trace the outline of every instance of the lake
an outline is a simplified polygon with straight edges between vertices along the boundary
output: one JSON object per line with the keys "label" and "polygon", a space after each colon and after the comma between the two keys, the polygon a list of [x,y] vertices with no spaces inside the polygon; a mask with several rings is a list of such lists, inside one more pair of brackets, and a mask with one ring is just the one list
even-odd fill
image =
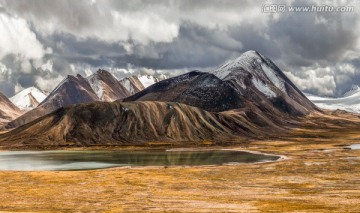
{"label": "lake", "polygon": [[126,151],[65,151],[12,151],[0,152],[0,170],[7,171],[47,171],[86,170],[128,166],[188,166],[211,165],[218,165],[261,162],[268,161],[274,161],[280,158],[278,156],[266,155],[240,151],[228,150],[210,150],[184,151],[172,150]]}
{"label": "lake", "polygon": [[349,146],[350,149],[355,150],[359,150],[360,148],[360,144],[353,144]]}

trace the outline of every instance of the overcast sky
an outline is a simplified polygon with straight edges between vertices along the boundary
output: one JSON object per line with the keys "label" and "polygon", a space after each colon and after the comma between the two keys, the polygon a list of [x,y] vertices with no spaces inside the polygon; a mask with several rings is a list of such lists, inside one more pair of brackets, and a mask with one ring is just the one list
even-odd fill
{"label": "overcast sky", "polygon": [[341,1],[273,0],[277,4],[292,6],[305,5],[354,6],[354,12],[293,12],[263,13],[263,6],[272,4],[271,0],[218,0],[160,0],[145,1],[137,0],[0,0],[0,91],[10,96],[24,88],[35,85],[41,89],[49,91],[67,75],[79,73],[86,76],[100,68],[108,69],[119,77],[140,73],[158,74],[164,72],[171,76],[196,69],[206,71],[216,68],[227,60],[234,58],[248,50],[256,50],[274,61],[294,82],[298,87],[304,91],[320,95],[338,96],[350,89],[353,84],[360,84],[360,15],[355,1]]}

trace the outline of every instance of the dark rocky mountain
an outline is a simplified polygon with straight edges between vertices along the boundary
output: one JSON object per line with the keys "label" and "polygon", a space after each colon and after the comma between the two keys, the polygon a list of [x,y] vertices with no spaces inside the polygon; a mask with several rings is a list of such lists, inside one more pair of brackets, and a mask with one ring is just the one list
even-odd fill
{"label": "dark rocky mountain", "polygon": [[105,70],[99,69],[97,72],[87,78],[90,85],[97,95],[101,101],[105,101],[110,102],[117,100],[122,99],[131,95],[131,91],[130,91],[121,84],[112,74]]}
{"label": "dark rocky mountain", "polygon": [[3,123],[10,121],[20,116],[23,112],[10,101],[5,95],[0,92],[0,124]]}
{"label": "dark rocky mountain", "polygon": [[85,78],[80,75],[74,76],[69,75],[48,95],[44,101],[39,104],[39,106],[29,111],[6,125],[5,128],[9,129],[11,128],[15,128],[32,121],[38,118],[54,111],[62,107],[80,103],[84,103],[98,101],[99,99]]}
{"label": "dark rocky mountain", "polygon": [[273,108],[291,115],[305,115],[317,109],[313,103],[297,88],[275,64],[269,59],[255,51],[249,51],[244,53],[239,57],[226,63],[216,70],[212,72],[214,74],[225,82],[232,86],[242,98],[260,105],[265,106],[265,108]]}
{"label": "dark rocky mountain", "polygon": [[240,96],[237,93],[229,84],[225,83],[214,75],[197,71],[193,71],[182,75],[164,80],[150,86],[144,90],[134,95],[124,99],[125,102],[134,101],[153,101],[174,102],[183,103],[192,106],[198,107],[205,110],[216,112],[240,108],[244,106]]}
{"label": "dark rocky mountain", "polygon": [[203,73],[195,71],[179,76],[161,81],[132,96],[128,97],[123,101],[170,101],[182,103],[201,108],[210,111],[216,112],[247,107],[251,105],[255,105],[259,108],[272,113],[277,111],[294,116],[305,115],[317,109],[313,103],[307,99],[305,95],[295,86],[275,64],[260,54],[255,51],[249,51],[244,53],[238,58],[228,62],[216,70],[210,73]]}

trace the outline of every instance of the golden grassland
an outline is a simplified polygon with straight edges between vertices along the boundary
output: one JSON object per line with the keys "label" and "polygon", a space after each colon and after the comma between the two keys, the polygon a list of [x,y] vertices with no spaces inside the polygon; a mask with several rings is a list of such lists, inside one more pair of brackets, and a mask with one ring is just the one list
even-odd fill
{"label": "golden grassland", "polygon": [[289,159],[270,163],[245,164],[221,166],[191,167],[159,167],[117,168],[87,171],[51,172],[0,172],[0,210],[12,212],[54,212],[75,211],[88,212],[155,211],[178,212],[360,212],[360,150],[354,150],[344,149],[344,146],[360,142],[360,128],[334,128],[330,126],[319,127],[316,131],[305,124],[303,128],[295,129],[290,137],[285,140],[271,140],[255,141],[243,147],[231,147],[235,149],[241,149],[288,156]]}

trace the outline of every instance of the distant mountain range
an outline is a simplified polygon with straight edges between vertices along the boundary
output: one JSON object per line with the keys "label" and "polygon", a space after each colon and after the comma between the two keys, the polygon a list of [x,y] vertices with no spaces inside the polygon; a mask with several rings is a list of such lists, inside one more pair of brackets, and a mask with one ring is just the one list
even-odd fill
{"label": "distant mountain range", "polygon": [[[34,146],[97,145],[132,144],[156,141],[175,143],[185,142],[198,143],[205,140],[219,141],[240,140],[241,138],[263,136],[274,134],[282,134],[297,123],[297,118],[318,110],[316,106],[293,84],[273,62],[255,51],[244,52],[238,59],[229,61],[218,69],[208,73],[195,71],[160,81],[151,76],[144,77],[140,76],[118,81],[106,71],[100,70],[88,78],[69,76],[37,107],[7,125],[7,128],[17,128],[0,136],[0,145],[10,142],[19,146],[30,145]],[[100,101],[107,101],[118,100],[110,103]]]}
{"label": "distant mountain range", "polygon": [[112,74],[105,70],[100,69],[89,77],[85,78],[80,75],[75,76],[69,75],[47,96],[36,88],[32,87],[24,90],[12,97],[11,100],[21,109],[27,112],[10,122],[6,126],[7,129],[15,128],[39,118],[60,108],[75,104],[102,101],[111,102],[117,100],[121,100],[145,88],[144,84],[147,86],[159,81],[156,77],[145,75],[132,76],[119,80],[115,78]]}
{"label": "distant mountain range", "polygon": [[141,82],[138,76],[130,76],[132,77],[127,77],[122,79],[119,81],[129,92],[132,95],[141,91],[145,88],[144,84]]}
{"label": "distant mountain range", "polygon": [[38,89],[39,88],[34,87],[30,87],[28,88],[23,90],[12,97],[10,99],[12,103],[13,103],[19,108],[26,111],[30,110],[36,107],[45,99],[47,95],[43,92]]}
{"label": "distant mountain range", "polygon": [[100,101],[106,101],[110,102],[115,100],[122,99],[131,95],[131,92],[120,83],[112,74],[105,70],[100,69],[95,73],[87,78],[88,81],[91,87],[96,94]]}
{"label": "distant mountain range", "polygon": [[360,87],[356,85],[354,85],[351,90],[346,93],[341,97],[338,98],[322,97],[310,94],[306,94],[307,97],[316,105],[320,108],[324,109],[333,110],[337,110],[337,109],[355,113],[360,113]]}

